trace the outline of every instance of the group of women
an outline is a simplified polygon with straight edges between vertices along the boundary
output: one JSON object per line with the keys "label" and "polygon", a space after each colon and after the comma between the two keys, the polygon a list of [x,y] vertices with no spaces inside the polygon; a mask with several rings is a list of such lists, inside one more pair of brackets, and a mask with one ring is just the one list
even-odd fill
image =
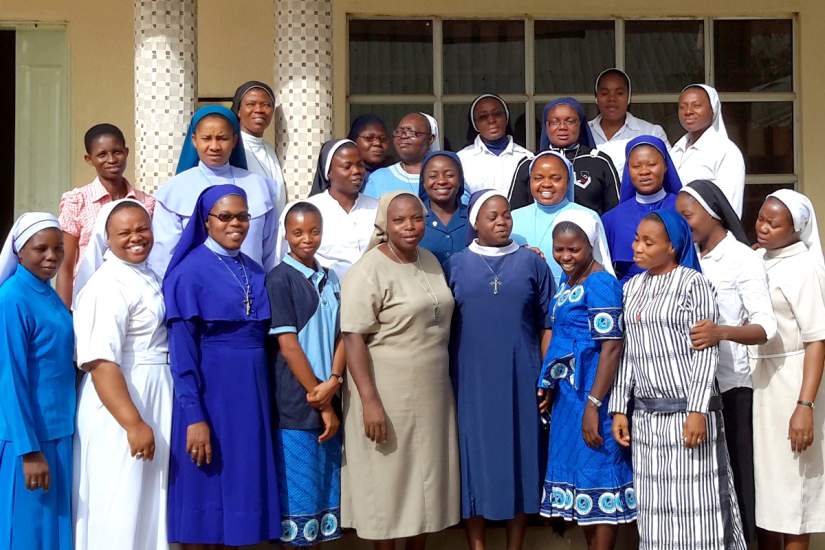
{"label": "group of women", "polygon": [[[670,149],[661,128],[630,115],[630,78],[610,68],[596,78],[595,94],[601,115],[588,123],[578,102],[564,97],[545,106],[541,149],[535,155],[512,142],[507,104],[493,93],[477,97],[468,118],[476,138],[457,154],[441,150],[436,121],[424,112],[405,115],[392,133],[372,114],[355,119],[349,136],[322,144],[310,197],[287,203],[276,152],[262,139],[275,107],[271,88],[257,81],[240,86],[231,110],[211,105],[194,113],[175,176],[152,197],[133,189],[123,176],[129,150],[115,126],[97,125],[86,134],[86,159],[99,174],[93,182],[63,195],[59,216],[31,212],[18,218],[0,254],[0,507],[0,547],[161,549],[180,542],[185,550],[242,546],[268,540],[308,547],[339,538],[346,527],[381,548],[424,549],[427,535],[464,520],[469,549],[484,550],[486,521],[506,521],[507,549],[522,548],[529,515],[561,518],[581,526],[590,549],[613,549],[619,524],[637,522],[640,548],[745,548],[758,537],[760,548],[806,549],[810,533],[825,531],[824,414],[815,405],[825,362],[825,267],[813,205],[803,195],[786,189],[770,194],[759,211],[754,251],[740,222],[744,181],[742,156],[726,135],[717,93],[707,85],[688,85],[679,98],[679,117],[687,134]],[[390,141],[399,161],[389,165]]]}

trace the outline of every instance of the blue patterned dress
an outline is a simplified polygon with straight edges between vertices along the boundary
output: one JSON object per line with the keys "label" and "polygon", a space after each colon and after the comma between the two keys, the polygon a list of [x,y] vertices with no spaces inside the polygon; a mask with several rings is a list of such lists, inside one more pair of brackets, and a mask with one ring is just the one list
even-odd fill
{"label": "blue patterned dress", "polygon": [[558,517],[584,525],[627,523],[635,520],[637,505],[632,480],[631,458],[629,450],[618,445],[611,435],[611,418],[607,412],[608,395],[604,396],[599,416],[599,429],[604,441],[601,447],[592,449],[586,445],[582,433],[582,419],[588,396],[596,377],[602,340],[623,339],[622,289],[616,278],[605,272],[594,272],[581,283],[569,288],[564,274],[561,285],[554,298],[551,311],[552,338],[539,380],[539,387],[554,390],[548,462],[540,511],[543,516]]}

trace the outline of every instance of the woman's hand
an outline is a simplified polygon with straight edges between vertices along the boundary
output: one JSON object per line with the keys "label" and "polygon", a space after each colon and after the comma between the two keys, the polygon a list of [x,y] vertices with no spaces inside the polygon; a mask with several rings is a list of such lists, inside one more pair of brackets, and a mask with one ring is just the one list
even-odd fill
{"label": "woman's hand", "polygon": [[683,426],[683,446],[689,449],[695,448],[697,445],[705,443],[707,439],[707,422],[704,414],[697,412],[689,412],[686,420]]}
{"label": "woman's hand", "polygon": [[367,401],[363,405],[363,416],[365,433],[368,438],[376,443],[382,443],[386,441],[387,437],[387,421],[385,411],[381,402],[379,399]]}
{"label": "woman's hand", "polygon": [[317,384],[311,391],[307,393],[307,401],[310,406],[318,410],[322,410],[328,406],[329,406],[333,398],[336,394],[340,385],[337,378],[330,378],[329,380]]}
{"label": "woman's hand", "polygon": [[126,429],[127,438],[130,448],[131,456],[143,460],[152,461],[155,450],[155,443],[152,429],[144,422],[141,420]]}
{"label": "woman's hand", "polygon": [[340,428],[340,421],[332,407],[328,407],[321,410],[320,413],[321,418],[324,424],[324,430],[318,439],[319,443],[322,443],[334,437]]}
{"label": "woman's hand", "polygon": [[703,350],[717,345],[722,338],[717,324],[709,320],[701,320],[690,329],[690,333],[691,343],[694,349],[699,350]]}
{"label": "woman's hand", "polygon": [[814,437],[813,428],[813,410],[808,407],[797,405],[795,410],[790,419],[789,424],[789,432],[788,437],[791,443],[791,448],[793,452],[800,453],[806,450],[813,442]]}
{"label": "woman's hand", "polygon": [[532,246],[524,245],[522,247],[526,248],[539,256],[542,260],[546,260],[545,254],[543,252],[540,248]]}
{"label": "woman's hand", "polygon": [[591,448],[599,448],[604,442],[599,430],[599,411],[595,404],[588,400],[585,405],[582,422],[582,433],[585,443]]}
{"label": "woman's hand", "polygon": [[538,389],[537,393],[538,401],[538,409],[540,414],[544,414],[548,412],[551,406],[552,402],[552,390]]}
{"label": "woman's hand", "polygon": [[209,425],[204,421],[191,424],[187,427],[186,448],[187,452],[195,464],[200,467],[204,464],[210,464],[212,460],[211,438]]}
{"label": "woman's hand", "polygon": [[49,490],[50,482],[50,472],[48,463],[42,452],[33,452],[22,456],[23,468],[23,472],[26,488],[31,491],[43,488],[44,492]]}
{"label": "woman's hand", "polygon": [[612,434],[617,443],[624,447],[629,447],[631,443],[631,437],[628,419],[625,414],[615,413],[612,419]]}

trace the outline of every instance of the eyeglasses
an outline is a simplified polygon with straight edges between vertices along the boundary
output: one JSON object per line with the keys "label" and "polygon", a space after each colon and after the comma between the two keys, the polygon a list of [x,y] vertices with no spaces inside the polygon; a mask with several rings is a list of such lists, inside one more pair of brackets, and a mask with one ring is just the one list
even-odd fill
{"label": "eyeglasses", "polygon": [[220,222],[225,223],[229,223],[234,219],[238,221],[243,223],[251,221],[251,215],[247,212],[243,212],[234,214],[223,212],[217,215],[210,213],[207,215],[209,216],[217,218]]}
{"label": "eyeglasses", "polygon": [[426,132],[415,131],[414,129],[406,128],[399,128],[394,131],[392,135],[397,138],[419,138],[425,136],[429,136],[430,132]]}
{"label": "eyeglasses", "polygon": [[388,138],[384,135],[370,134],[364,135],[358,135],[357,138],[363,140],[368,143],[372,143],[376,142],[380,144],[384,144],[388,142]]}
{"label": "eyeglasses", "polygon": [[505,117],[505,112],[502,110],[496,110],[491,112],[483,112],[476,115],[475,117],[478,122],[490,122],[496,119],[503,118]]}
{"label": "eyeglasses", "polygon": [[552,119],[548,121],[549,127],[555,129],[563,127],[563,126],[569,128],[578,126],[581,122],[577,119],[567,118],[569,119]]}

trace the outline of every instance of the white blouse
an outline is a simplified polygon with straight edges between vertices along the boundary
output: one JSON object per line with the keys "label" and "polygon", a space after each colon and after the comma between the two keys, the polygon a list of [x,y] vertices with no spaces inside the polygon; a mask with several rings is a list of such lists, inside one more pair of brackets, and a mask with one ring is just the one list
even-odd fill
{"label": "white blouse", "polygon": [[500,155],[496,155],[488,150],[479,135],[473,143],[460,150],[457,154],[461,161],[465,182],[465,194],[468,196],[477,191],[487,189],[494,189],[508,196],[517,166],[525,158],[532,158],[532,153],[528,150],[515,143],[510,136],[508,145]]}
{"label": "white blouse", "polygon": [[316,254],[317,261],[324,267],[332,269],[341,281],[349,269],[366,251],[373,233],[378,204],[376,199],[360,193],[352,209],[348,212],[330,195],[328,191],[310,197],[306,200],[318,207],[321,212],[323,221],[323,233],[321,245]]}
{"label": "white blouse", "polygon": [[662,140],[670,148],[665,130],[659,125],[653,124],[637,117],[627,112],[623,126],[608,140],[600,124],[602,119],[601,115],[588,122],[598,150],[602,151],[610,157],[618,174],[621,178],[626,160],[626,146],[629,141],[642,135],[652,135]]}
{"label": "white blouse", "polygon": [[724,193],[737,215],[742,218],[745,181],[745,165],[741,151],[732,141],[709,128],[694,144],[688,146],[688,135],[683,136],[671,149],[671,156],[683,185],[696,180],[708,180],[717,185]]}
{"label": "white blouse", "polygon": [[274,186],[274,193],[277,211],[282,212],[287,202],[286,197],[285,184],[282,171],[277,154],[273,146],[261,138],[241,130],[241,136],[247,162],[247,169],[271,181]]}

